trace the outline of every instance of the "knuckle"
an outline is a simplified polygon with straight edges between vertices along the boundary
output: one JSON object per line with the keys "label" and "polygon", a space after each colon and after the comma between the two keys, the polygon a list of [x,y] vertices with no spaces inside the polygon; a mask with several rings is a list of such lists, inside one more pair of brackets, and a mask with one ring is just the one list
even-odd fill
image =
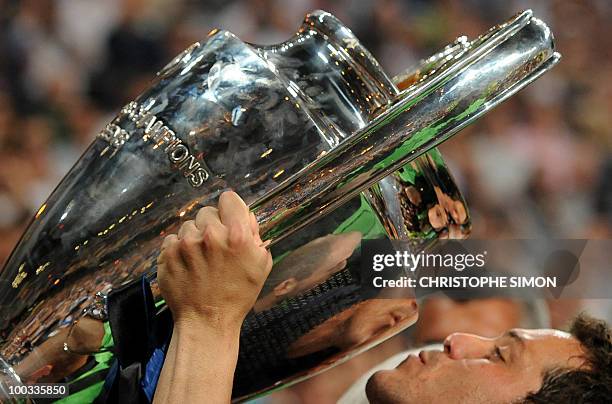
{"label": "knuckle", "polygon": [[171,234],[164,238],[164,239],[160,253],[157,258],[157,262],[159,267],[158,270],[164,272],[169,270],[171,266],[175,261],[177,256],[178,238],[175,234]]}
{"label": "knuckle", "polygon": [[182,225],[182,227],[190,231],[192,231],[196,228],[194,220],[187,220],[189,221],[185,221]]}
{"label": "knuckle", "polygon": [[164,238],[162,246],[169,247],[173,244],[172,243],[176,241],[177,237],[177,235],[175,234],[169,234]]}
{"label": "knuckle", "polygon": [[195,231],[196,230],[195,223],[193,220],[189,220],[189,221],[184,222],[181,227],[181,231],[185,233],[191,233]]}
{"label": "knuckle", "polygon": [[247,245],[249,240],[248,239],[246,230],[243,225],[236,224],[232,224],[229,230],[229,242],[230,246],[235,247],[243,247]]}
{"label": "knuckle", "polygon": [[199,242],[198,238],[192,233],[186,235],[184,235],[186,236],[179,240],[179,246],[181,250],[181,251],[189,253],[194,251],[198,246]]}
{"label": "knuckle", "polygon": [[212,221],[215,216],[218,216],[218,209],[214,207],[210,206],[205,206],[199,210],[196,216],[195,224],[199,226],[202,226]]}
{"label": "knuckle", "polygon": [[161,251],[160,255],[166,255],[172,252],[172,251],[176,246],[177,240],[177,235],[173,234],[172,234],[165,237],[162,244]]}
{"label": "knuckle", "polygon": [[206,206],[202,208],[201,208],[198,213],[198,216],[205,216],[217,214],[218,209],[212,206]]}
{"label": "knuckle", "polygon": [[202,233],[203,243],[208,247],[216,247],[220,244],[219,241],[219,230],[216,226],[208,225],[203,228]]}

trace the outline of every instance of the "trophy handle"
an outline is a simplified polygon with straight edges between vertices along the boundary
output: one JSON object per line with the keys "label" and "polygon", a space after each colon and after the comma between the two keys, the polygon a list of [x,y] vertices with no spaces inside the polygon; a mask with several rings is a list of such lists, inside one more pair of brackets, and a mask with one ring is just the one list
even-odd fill
{"label": "trophy handle", "polygon": [[262,239],[269,240],[272,244],[339,206],[358,193],[449,138],[539,77],[559,62],[560,56],[554,49],[554,40],[549,28],[528,10],[506,23],[494,28],[486,34],[472,42],[469,49],[458,58],[452,58],[439,69],[399,94],[397,101],[375,118],[372,122],[325,155],[312,163],[251,205],[261,225]]}

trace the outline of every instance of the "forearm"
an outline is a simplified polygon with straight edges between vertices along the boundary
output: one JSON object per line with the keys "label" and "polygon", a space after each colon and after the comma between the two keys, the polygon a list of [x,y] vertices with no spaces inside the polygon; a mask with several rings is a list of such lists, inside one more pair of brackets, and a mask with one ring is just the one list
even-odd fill
{"label": "forearm", "polygon": [[271,254],[262,244],[256,218],[236,193],[224,192],[219,198],[218,209],[208,206],[199,210],[195,221],[189,220],[182,224],[177,234],[168,235],[164,240],[158,260],[158,278],[161,292],[174,317],[174,330],[154,399],[155,403],[184,402],[230,403],[234,371],[237,362],[240,330],[243,320],[253,305],[272,266]]}
{"label": "forearm", "polygon": [[229,326],[189,323],[191,324],[175,324],[174,330],[154,398],[155,404],[171,402],[197,402],[226,403],[230,402],[234,372],[237,360],[240,330],[238,326]]}

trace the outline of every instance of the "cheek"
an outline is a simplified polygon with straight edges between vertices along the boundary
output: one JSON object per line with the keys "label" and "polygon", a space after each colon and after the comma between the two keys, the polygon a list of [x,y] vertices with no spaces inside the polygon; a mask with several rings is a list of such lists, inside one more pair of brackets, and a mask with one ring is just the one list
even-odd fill
{"label": "cheek", "polygon": [[513,368],[503,365],[487,363],[477,363],[475,364],[463,364],[460,378],[454,377],[460,382],[455,387],[459,390],[463,390],[465,394],[473,398],[472,402],[502,403],[513,402],[523,397],[530,391],[537,390],[540,384],[537,377],[529,375],[517,368]]}
{"label": "cheek", "polygon": [[416,378],[419,382],[426,384],[434,384],[445,390],[452,390],[456,389],[463,390],[470,390],[485,383],[493,376],[492,371],[486,365],[478,363],[469,363],[466,361],[457,360],[453,361],[444,361],[433,366],[429,366],[421,372],[417,373]]}
{"label": "cheek", "polygon": [[367,322],[359,321],[358,316],[351,321],[344,338],[350,346],[358,345],[365,342],[371,338],[381,330],[385,329],[389,325],[383,321],[385,320],[378,317],[369,318]]}

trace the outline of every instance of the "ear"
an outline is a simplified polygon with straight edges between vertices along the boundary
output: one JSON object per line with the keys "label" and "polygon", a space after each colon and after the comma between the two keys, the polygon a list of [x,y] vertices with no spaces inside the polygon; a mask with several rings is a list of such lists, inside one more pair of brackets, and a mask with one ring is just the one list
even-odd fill
{"label": "ear", "polygon": [[276,297],[281,297],[279,296],[287,295],[293,291],[297,286],[298,282],[295,278],[291,277],[278,284],[274,289],[273,292]]}

